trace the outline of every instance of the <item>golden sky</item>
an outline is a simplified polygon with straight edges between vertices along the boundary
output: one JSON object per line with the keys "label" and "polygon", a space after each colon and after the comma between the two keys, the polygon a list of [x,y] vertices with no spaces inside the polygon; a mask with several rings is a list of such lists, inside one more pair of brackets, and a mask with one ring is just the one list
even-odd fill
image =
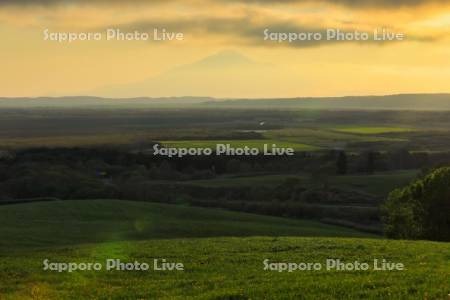
{"label": "golden sky", "polygon": [[[141,96],[281,97],[326,96],[407,93],[435,93],[450,92],[450,1],[400,0],[325,0],[321,1],[293,0],[278,1],[268,0],[158,0],[154,1],[86,0],[59,1],[53,0],[22,0],[16,1],[0,0],[0,97],[86,95],[126,97]],[[274,33],[292,33],[309,32],[325,34],[327,29],[338,29],[345,33],[364,32],[371,34],[378,28],[385,28],[390,32],[406,34],[404,41],[339,41],[333,40],[282,42],[264,40],[264,30]],[[130,33],[136,31],[152,34],[154,29],[183,33],[184,41],[105,41],[105,32],[109,27]],[[48,32],[103,33],[102,40],[63,42],[44,40],[44,32],[48,28]]]}

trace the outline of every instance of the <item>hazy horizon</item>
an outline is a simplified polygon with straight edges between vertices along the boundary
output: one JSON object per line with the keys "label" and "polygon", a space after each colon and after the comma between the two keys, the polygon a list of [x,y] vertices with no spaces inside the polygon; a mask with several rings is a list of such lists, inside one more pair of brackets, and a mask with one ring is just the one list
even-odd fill
{"label": "hazy horizon", "polygon": [[[400,94],[405,93],[449,93],[448,80],[450,76],[449,46],[450,4],[445,1],[364,1],[357,3],[350,1],[319,1],[299,0],[280,3],[275,1],[226,1],[207,0],[146,2],[142,1],[120,2],[71,0],[63,3],[52,1],[0,1],[0,36],[2,40],[0,63],[5,71],[0,74],[0,95],[8,97],[64,96],[85,94],[107,97],[167,97],[193,95],[221,98],[278,98]],[[273,40],[281,34],[307,34],[326,35],[329,29],[352,35],[354,39],[312,39],[292,42]],[[150,40],[106,40],[105,32],[109,30],[118,30],[117,34],[137,32],[151,35]],[[55,34],[100,33],[101,40],[54,41]],[[374,41],[375,30],[381,36],[383,28],[390,39],[396,34],[404,35],[404,40]],[[371,39],[358,39],[357,34],[369,34]],[[183,39],[174,39],[178,33],[183,35]]]}

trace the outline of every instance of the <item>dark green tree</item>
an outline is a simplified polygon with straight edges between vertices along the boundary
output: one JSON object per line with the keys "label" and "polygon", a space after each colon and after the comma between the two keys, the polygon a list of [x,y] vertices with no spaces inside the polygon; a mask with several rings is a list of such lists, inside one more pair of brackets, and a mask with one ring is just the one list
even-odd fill
{"label": "dark green tree", "polygon": [[404,239],[423,239],[445,241],[450,241],[450,167],[445,167],[436,170],[430,173],[422,179],[416,181],[404,188],[395,190],[390,194],[388,199],[383,207],[383,221],[385,228],[385,232],[388,237]]}

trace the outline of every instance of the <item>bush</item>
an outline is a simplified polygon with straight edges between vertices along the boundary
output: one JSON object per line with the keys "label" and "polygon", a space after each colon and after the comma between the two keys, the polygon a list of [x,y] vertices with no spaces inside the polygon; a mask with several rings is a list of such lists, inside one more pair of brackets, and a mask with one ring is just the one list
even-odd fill
{"label": "bush", "polygon": [[406,239],[424,239],[444,241],[450,241],[450,167],[446,167],[435,170],[422,179],[416,181],[403,189],[397,189],[390,194],[388,199],[383,207],[383,221],[385,228],[385,233],[388,237]]}

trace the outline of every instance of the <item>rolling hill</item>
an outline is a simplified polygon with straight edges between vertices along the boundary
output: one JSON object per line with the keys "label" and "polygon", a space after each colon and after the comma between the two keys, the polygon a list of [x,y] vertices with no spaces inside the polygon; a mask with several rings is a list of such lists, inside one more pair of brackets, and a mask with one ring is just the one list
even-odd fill
{"label": "rolling hill", "polygon": [[210,209],[140,202],[112,200],[73,200],[32,203],[0,206],[0,252],[7,251],[12,248],[26,248],[70,245],[88,243],[99,243],[115,241],[202,237],[233,236],[333,236],[362,237],[368,235],[350,229],[327,225],[311,221],[295,220]]}
{"label": "rolling hill", "polygon": [[[84,200],[20,204],[0,206],[0,299],[275,299],[447,299],[450,289],[449,279],[450,273],[450,244],[418,241],[393,241],[381,239],[349,238],[363,235],[354,231],[307,221],[290,220],[217,210],[113,200],[91,201]],[[274,262],[317,263],[324,265],[328,259],[371,264],[376,259],[405,264],[405,271],[351,271],[327,270],[282,272],[266,270],[264,261]],[[52,263],[81,263],[98,262],[106,266],[106,259],[118,259],[122,262],[137,262],[153,265],[154,260],[183,263],[185,271],[159,271],[152,268],[147,271],[98,270],[65,272],[42,270],[46,259]]]}

